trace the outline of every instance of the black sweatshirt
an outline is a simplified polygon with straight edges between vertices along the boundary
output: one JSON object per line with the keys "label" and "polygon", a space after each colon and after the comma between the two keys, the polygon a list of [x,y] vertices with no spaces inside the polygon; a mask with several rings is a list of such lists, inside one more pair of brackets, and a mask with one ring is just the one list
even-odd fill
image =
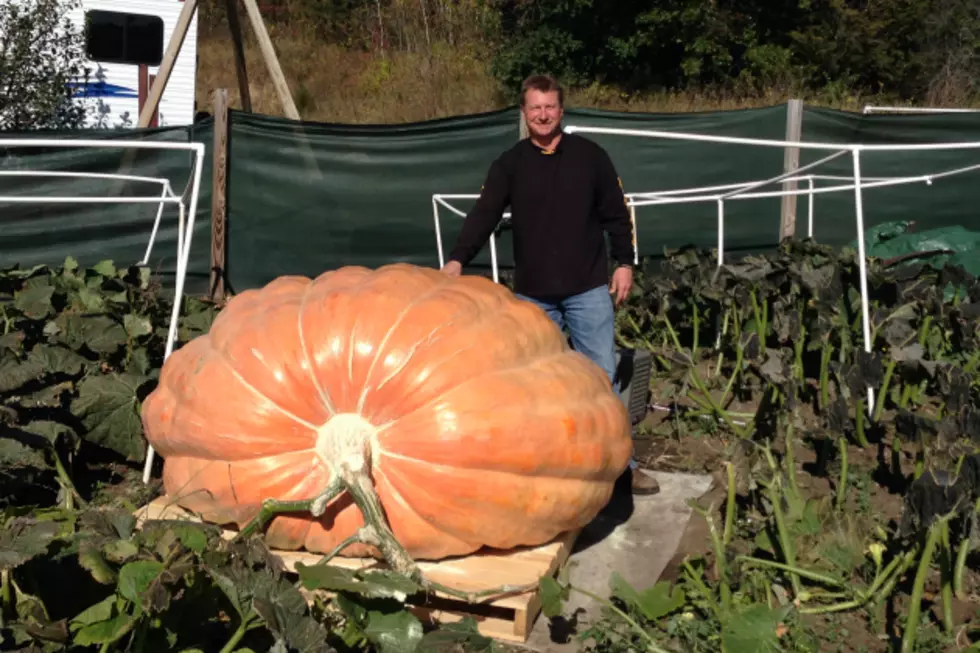
{"label": "black sweatshirt", "polygon": [[545,151],[526,138],[501,155],[491,165],[479,198],[465,220],[457,242],[448,258],[466,265],[476,256],[500,221],[506,206],[511,206],[515,265],[515,292],[539,298],[561,298],[608,284],[609,274],[604,229],[609,235],[612,257],[619,265],[633,265],[633,230],[621,184],[609,155],[596,143],[576,134],[563,134],[554,152]]}

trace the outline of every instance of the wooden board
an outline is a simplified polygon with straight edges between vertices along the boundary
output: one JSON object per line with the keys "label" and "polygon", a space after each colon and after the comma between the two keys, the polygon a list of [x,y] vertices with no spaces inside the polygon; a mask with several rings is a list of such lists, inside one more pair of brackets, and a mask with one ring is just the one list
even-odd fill
{"label": "wooden board", "polygon": [[[580,531],[576,530],[565,533],[549,543],[535,547],[525,547],[508,551],[484,550],[468,556],[437,561],[421,561],[417,564],[426,579],[457,590],[468,592],[480,592],[505,585],[524,586],[535,584],[543,577],[553,575],[569,556]],[[424,622],[453,622],[469,615],[477,622],[481,633],[495,639],[525,643],[541,608],[539,592],[535,590],[483,600],[479,603],[469,603],[440,593],[431,595],[422,603],[408,606]],[[146,520],[178,520],[200,522],[199,518],[178,506],[165,496],[155,499],[135,512],[138,529]],[[316,564],[323,556],[303,551],[286,551],[273,549],[271,553],[280,559],[288,571],[295,573],[297,563]],[[384,562],[370,558],[348,558],[336,557],[328,564],[349,569],[378,569],[387,567]],[[235,530],[223,529],[222,535],[229,539],[235,536]]]}

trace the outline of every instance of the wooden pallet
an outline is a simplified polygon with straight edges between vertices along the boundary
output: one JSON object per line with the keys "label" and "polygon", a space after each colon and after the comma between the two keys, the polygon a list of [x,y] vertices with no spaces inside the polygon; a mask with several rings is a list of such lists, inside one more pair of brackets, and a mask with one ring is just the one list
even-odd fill
{"label": "wooden pallet", "polygon": [[[434,562],[420,561],[419,566],[426,579],[454,589],[469,592],[480,592],[504,585],[525,586],[536,584],[542,577],[553,575],[567,559],[580,532],[576,530],[565,533],[548,544],[505,551],[486,550],[467,556]],[[440,593],[431,595],[421,604],[408,606],[424,623],[444,623],[457,621],[469,615],[476,621],[481,634],[495,639],[520,643],[525,643],[542,608],[539,593],[535,590],[487,600],[479,603],[469,603]],[[159,497],[135,512],[138,528],[147,520],[181,520],[199,522],[199,518],[176,505],[167,497]],[[272,554],[281,560],[288,571],[294,573],[298,562],[310,565],[319,561],[323,556],[301,551],[285,551],[272,549]],[[329,564],[348,569],[386,568],[384,562],[369,558],[347,558],[335,557]],[[224,529],[222,535],[227,538],[234,537],[236,531]]]}

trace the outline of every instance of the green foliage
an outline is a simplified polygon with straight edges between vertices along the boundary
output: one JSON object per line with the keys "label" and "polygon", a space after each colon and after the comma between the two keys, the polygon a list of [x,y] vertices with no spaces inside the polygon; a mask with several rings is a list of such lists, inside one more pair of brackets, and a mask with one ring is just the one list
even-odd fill
{"label": "green foliage", "polygon": [[[371,592],[361,592],[354,579],[355,572],[345,570],[304,584],[309,589],[340,592],[336,602],[340,613],[327,613],[327,604],[318,592],[311,605],[294,582],[275,563],[259,537],[246,541],[225,540],[214,526],[148,520],[137,530],[132,512],[114,507],[78,511],[58,510],[29,517],[4,516],[0,555],[3,578],[1,635],[5,643],[47,651],[61,650],[76,651],[94,645],[105,651],[130,647],[144,651],[242,651],[247,649],[305,653],[328,653],[340,647],[370,648],[387,653],[438,651],[466,641],[476,650],[488,650],[490,641],[478,634],[472,620],[423,635],[421,622],[397,601],[376,601],[379,587],[401,587],[399,579],[376,577]],[[49,582],[67,571],[85,594],[63,598],[64,583]]]}
{"label": "green foliage", "polygon": [[[934,104],[971,102],[980,94],[980,9],[974,0],[891,0],[887,2],[850,2],[846,0],[750,0],[710,2],[699,0],[469,0],[404,2],[392,0],[268,0],[263,3],[263,18],[284,34],[302,32],[353,51],[370,51],[385,59],[391,52],[434,53],[445,44],[458,56],[482,59],[510,102],[514,100],[521,81],[530,73],[552,73],[572,87],[613,86],[626,92],[709,91],[749,97],[774,93],[819,94],[831,101],[846,101],[859,94]],[[223,3],[204,3],[202,26],[223,38],[227,35]]]}
{"label": "green foliage", "polygon": [[68,19],[68,12],[79,6],[78,0],[18,0],[0,3],[0,131],[22,131],[38,129],[73,129],[81,126],[86,117],[86,108],[73,98],[69,82],[88,79],[84,64],[84,42],[81,30]]}
{"label": "green foliage", "polygon": [[[775,253],[732,259],[720,267],[712,253],[688,248],[667,252],[657,270],[644,270],[618,320],[617,334],[622,345],[649,349],[655,356],[654,400],[672,412],[659,429],[662,436],[719,435],[724,443],[729,488],[719,525],[714,507],[692,506],[709,527],[710,555],[683,561],[677,582],[639,590],[614,577],[611,591],[617,608],[587,632],[606,648],[735,652],[743,650],[816,651],[828,642],[812,619],[875,612],[887,604],[893,612],[911,611],[906,624],[888,624],[891,632],[901,631],[903,652],[925,638],[920,609],[926,586],[937,577],[941,630],[948,638],[961,626],[954,621],[953,598],[964,598],[966,560],[976,541],[976,513],[980,502],[980,281],[947,257],[916,256],[868,260],[870,352],[866,352],[860,308],[859,269],[853,248],[836,251],[809,241],[786,241]],[[862,496],[873,478],[883,490],[905,495],[901,515],[871,511]],[[542,583],[549,613],[557,615],[575,584],[550,580]],[[867,457],[880,456],[872,470],[852,460],[855,448]],[[903,229],[885,226],[871,238],[893,239]],[[813,448],[807,466],[796,464],[801,444]],[[805,493],[821,475],[832,490]],[[875,390],[874,404],[867,405],[867,386]]]}
{"label": "green foliage", "polygon": [[[869,264],[870,353],[865,351],[859,289],[859,269],[851,248],[838,253],[810,242],[786,243],[775,256],[751,256],[719,267],[713,257],[686,248],[669,254],[657,276],[639,275],[634,293],[618,316],[620,343],[652,350],[665,374],[680,387],[672,400],[695,404],[683,419],[693,424],[710,416],[738,435],[773,435],[781,419],[790,419],[798,430],[820,440],[844,436],[861,445],[884,436],[885,416],[893,418],[897,434],[928,448],[939,465],[947,465],[963,452],[955,433],[980,443],[980,354],[980,283],[963,269],[948,262],[940,267],[912,260],[888,267],[874,258]],[[736,401],[758,406],[750,415],[733,415],[730,406]],[[877,388],[873,411],[868,415],[866,387]],[[735,422],[745,417],[750,418],[744,427]],[[804,422],[803,412],[813,417]]]}
{"label": "green foliage", "polygon": [[[613,84],[632,90],[721,88],[737,92],[760,92],[774,85],[786,89],[819,91],[836,85],[857,92],[894,94],[906,98],[923,98],[951,73],[950,62],[957,61],[975,74],[980,68],[976,47],[980,32],[980,14],[969,0],[903,0],[896,2],[855,4],[839,0],[809,0],[777,2],[704,3],[697,0],[627,0],[609,4],[590,0],[546,0],[530,3],[502,2],[505,19],[492,71],[510,92],[516,91],[522,78],[534,72],[551,72],[572,86],[587,86],[595,82]],[[969,74],[956,75],[969,85],[952,101],[963,101],[977,90]]]}
{"label": "green foliage", "polygon": [[[108,260],[84,270],[70,256],[59,269],[40,266],[25,270],[16,267],[0,270],[0,489],[4,504],[34,499],[54,484],[60,488],[64,506],[79,498],[62,460],[89,453],[135,462],[144,460],[145,446],[139,412],[142,399],[153,389],[162,363],[170,313],[169,302],[163,301],[147,267],[118,268]],[[183,309],[178,336],[183,341],[206,331],[215,313],[214,307],[190,297]]]}

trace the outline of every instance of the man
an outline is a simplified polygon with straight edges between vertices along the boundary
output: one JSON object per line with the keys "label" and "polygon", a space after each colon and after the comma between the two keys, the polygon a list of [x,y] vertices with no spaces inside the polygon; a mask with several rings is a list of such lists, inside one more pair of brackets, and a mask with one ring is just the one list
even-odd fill
{"label": "man", "polygon": [[[572,346],[597,363],[613,382],[616,364],[613,297],[617,306],[627,297],[632,285],[633,269],[632,227],[620,181],[609,156],[599,145],[579,135],[562,133],[563,89],[551,76],[530,76],[522,85],[521,108],[530,136],[502,154],[492,163],[478,201],[466,218],[456,244],[442,270],[448,274],[459,275],[463,266],[472,260],[495,230],[507,205],[511,206],[515,267],[514,290],[518,296],[541,307],[563,329],[568,326]],[[630,460],[631,484],[633,494],[653,494],[660,490],[654,478],[636,471],[636,461]],[[617,265],[609,281],[604,231],[610,235],[612,255]]]}

